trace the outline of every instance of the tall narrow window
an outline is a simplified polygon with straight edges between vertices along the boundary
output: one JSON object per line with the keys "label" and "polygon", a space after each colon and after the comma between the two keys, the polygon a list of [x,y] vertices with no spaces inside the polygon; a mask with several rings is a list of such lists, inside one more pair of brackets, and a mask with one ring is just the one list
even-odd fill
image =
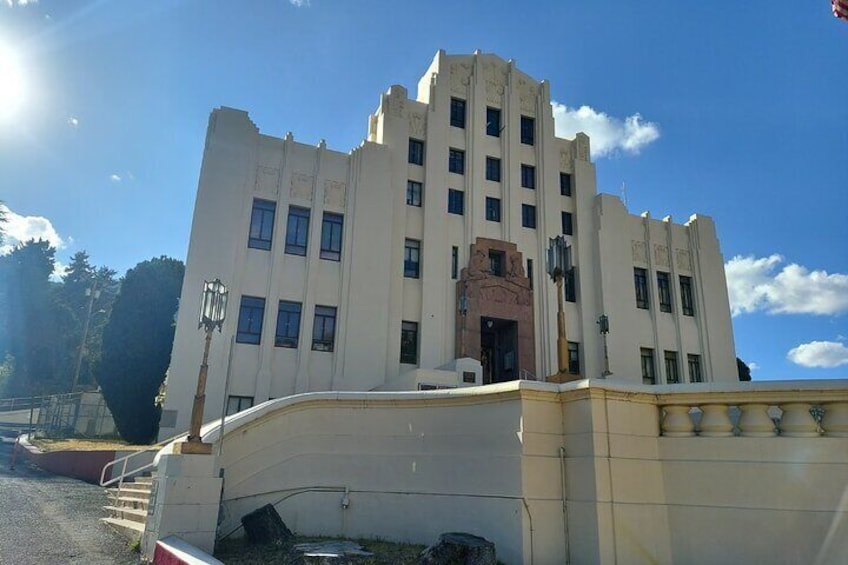
{"label": "tall narrow window", "polygon": [[527,277],[529,281],[531,291],[534,287],[534,267],[533,260],[528,258],[527,261]]}
{"label": "tall narrow window", "polygon": [[325,212],[323,216],[320,258],[330,260],[339,261],[342,248],[343,222],[343,215]]}
{"label": "tall narrow window", "polygon": [[459,263],[458,252],[458,246],[452,246],[451,261],[451,276],[454,280],[458,278]]}
{"label": "tall narrow window", "polygon": [[535,229],[536,227],[536,206],[527,204],[522,204],[522,225],[523,227]]}
{"label": "tall narrow window", "polygon": [[279,301],[275,340],[275,346],[279,347],[294,348],[298,348],[301,313],[301,303],[286,301]]}
{"label": "tall narrow window", "polygon": [[226,415],[232,415],[252,407],[254,402],[254,397],[244,396],[236,396],[230,395],[227,400]]}
{"label": "tall narrow window", "polygon": [[272,242],[273,230],[276,204],[271,201],[259,199],[254,199],[253,204],[249,234],[248,248],[270,250]]}
{"label": "tall narrow window", "polygon": [[247,296],[242,296],[241,299],[237,329],[236,341],[239,343],[256,344],[260,344],[261,333],[264,315],[265,299],[263,298]]}
{"label": "tall narrow window", "polygon": [[534,145],[535,141],[535,119],[527,116],[521,116],[520,133],[520,139],[522,144],[530,145]]}
{"label": "tall narrow window", "polygon": [[420,182],[408,180],[406,198],[406,204],[412,206],[420,207],[422,203],[423,184]]}
{"label": "tall narrow window", "polygon": [[561,195],[566,196],[572,196],[572,178],[571,174],[560,172],[560,185]]}
{"label": "tall narrow window", "polygon": [[465,128],[466,120],[466,101],[461,99],[452,97],[450,105],[450,125],[459,128]]}
{"label": "tall narrow window", "polygon": [[576,286],[575,267],[573,267],[565,271],[563,280],[564,286],[564,297],[567,302],[576,303]]}
{"label": "tall narrow window", "polygon": [[672,301],[671,296],[669,274],[664,272],[657,272],[657,282],[659,298],[659,307],[662,312],[672,313]]}
{"label": "tall narrow window", "polygon": [[648,309],[649,305],[647,279],[647,273],[645,269],[641,268],[634,268],[634,275],[635,291],[637,307],[641,309]]}
{"label": "tall narrow window", "polygon": [[465,192],[453,189],[448,189],[448,212],[453,214],[462,215],[464,214],[464,193]]}
{"label": "tall narrow window", "polygon": [[409,278],[419,278],[420,272],[420,241],[409,239],[405,239],[404,264],[404,277]]}
{"label": "tall narrow window", "polygon": [[681,303],[683,315],[690,316],[694,316],[694,307],[693,294],[692,281],[691,277],[685,276],[680,276],[680,281]]}
{"label": "tall narrow window", "polygon": [[309,226],[310,209],[295,207],[291,206],[289,209],[286,238],[285,252],[289,254],[305,256],[307,247]]}
{"label": "tall narrow window", "polygon": [[449,148],[449,172],[455,173],[460,175],[464,174],[465,166],[465,152],[461,150],[453,148]]}
{"label": "tall narrow window", "polygon": [[501,182],[501,159],[488,156],[486,158],[486,179],[492,181],[497,182]]}
{"label": "tall narrow window", "polygon": [[320,306],[316,305],[313,330],[312,350],[332,352],[334,349],[334,343],[336,323],[336,307],[324,306]]}
{"label": "tall narrow window", "polygon": [[575,342],[568,342],[568,370],[570,374],[576,375],[580,374],[580,364],[579,347],[579,343]]}
{"label": "tall narrow window", "polygon": [[664,351],[664,356],[666,376],[666,380],[668,384],[676,384],[680,383],[680,378],[677,353],[673,351]]}
{"label": "tall narrow window", "polygon": [[424,165],[424,141],[411,138],[409,139],[408,156],[408,162],[411,164],[420,165]]}
{"label": "tall narrow window", "polygon": [[522,164],[521,167],[521,186],[530,189],[536,189],[536,171],[535,167],[530,165]]}
{"label": "tall narrow window", "polygon": [[704,382],[702,373],[701,369],[700,356],[693,354],[688,354],[687,358],[689,374],[689,381],[692,383],[697,383]]}
{"label": "tall narrow window", "polygon": [[486,197],[486,220],[490,221],[499,222],[501,221],[501,200],[498,198],[490,197]]}
{"label": "tall narrow window", "polygon": [[490,271],[494,276],[503,277],[505,273],[505,255],[503,251],[501,251],[490,249],[488,253],[490,265]]}
{"label": "tall narrow window", "polygon": [[496,108],[487,107],[486,120],[486,132],[488,136],[500,137],[501,129],[501,110]]}
{"label": "tall narrow window", "polygon": [[401,342],[400,363],[409,364],[417,364],[418,360],[418,323],[414,322],[403,321],[401,331]]}
{"label": "tall narrow window", "polygon": [[571,213],[562,211],[561,215],[562,229],[562,233],[565,235],[573,235],[573,218]]}
{"label": "tall narrow window", "polygon": [[656,377],[654,363],[654,349],[642,348],[640,349],[641,361],[641,368],[643,384],[656,384]]}

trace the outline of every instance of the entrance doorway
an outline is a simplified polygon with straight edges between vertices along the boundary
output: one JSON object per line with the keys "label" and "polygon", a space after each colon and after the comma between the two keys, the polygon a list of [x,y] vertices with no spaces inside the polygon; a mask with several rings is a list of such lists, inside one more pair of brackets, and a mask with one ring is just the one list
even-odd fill
{"label": "entrance doorway", "polygon": [[480,317],[481,361],[483,372],[483,384],[488,384],[509,381],[518,379],[519,372],[518,361],[518,329],[516,320],[507,320],[488,317]]}

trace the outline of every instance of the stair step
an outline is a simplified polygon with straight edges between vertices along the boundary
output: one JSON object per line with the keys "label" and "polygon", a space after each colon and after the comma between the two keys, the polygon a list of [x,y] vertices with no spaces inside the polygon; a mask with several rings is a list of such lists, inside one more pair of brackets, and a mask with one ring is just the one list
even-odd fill
{"label": "stair step", "polygon": [[133,478],[129,484],[143,485],[152,485],[153,477],[149,476],[139,476]]}
{"label": "stair step", "polygon": [[143,509],[121,506],[103,506],[103,508],[111,517],[116,518],[134,521],[142,524],[146,524],[147,515],[147,511]]}
{"label": "stair step", "polygon": [[[147,488],[148,489],[136,487],[125,486],[120,489],[120,496],[128,495],[126,496],[145,497],[149,497],[151,493],[151,489]],[[113,497],[118,495],[119,491],[116,487],[112,489],[108,489],[108,494]]]}
{"label": "stair step", "polygon": [[111,505],[119,507],[144,510],[148,509],[149,499],[144,498],[121,496],[120,498],[111,500]]}
{"label": "stair step", "polygon": [[139,540],[144,532],[144,524],[129,520],[124,519],[107,517],[108,518],[101,518],[100,521],[110,526],[123,536],[131,540]]}

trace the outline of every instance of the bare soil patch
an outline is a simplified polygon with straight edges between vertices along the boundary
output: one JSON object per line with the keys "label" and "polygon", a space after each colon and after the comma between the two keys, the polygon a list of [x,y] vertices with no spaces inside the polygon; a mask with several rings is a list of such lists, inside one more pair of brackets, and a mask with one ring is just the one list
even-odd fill
{"label": "bare soil patch", "polygon": [[128,451],[138,451],[150,449],[153,445],[148,446],[142,445],[131,445],[119,440],[73,439],[57,439],[40,438],[29,440],[31,444],[46,452],[61,451],[111,451],[115,450]]}
{"label": "bare soil patch", "polygon": [[[301,554],[293,547],[298,544],[326,541],[339,538],[325,538],[296,536],[283,545],[250,545],[245,538],[223,540],[215,552],[215,557],[227,565],[255,565],[271,563],[283,565],[301,565],[303,561]],[[352,540],[361,545],[364,550],[373,553],[373,557],[349,558],[348,563],[359,565],[418,565],[420,553],[425,549],[424,545],[396,543],[379,540]]]}

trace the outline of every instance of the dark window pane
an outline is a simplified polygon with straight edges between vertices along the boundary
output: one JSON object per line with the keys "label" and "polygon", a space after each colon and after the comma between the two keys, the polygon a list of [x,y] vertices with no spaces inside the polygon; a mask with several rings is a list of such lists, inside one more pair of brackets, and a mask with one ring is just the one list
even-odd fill
{"label": "dark window pane", "polygon": [[501,127],[501,110],[491,107],[487,107],[486,121],[487,119],[486,128],[486,132],[488,136],[500,137]]}
{"label": "dark window pane", "polygon": [[664,272],[657,272],[657,279],[660,311],[668,313],[672,313],[672,304],[670,287],[669,274]]}
{"label": "dark window pane", "polygon": [[580,367],[579,344],[575,342],[568,342],[568,371],[570,374],[579,375],[580,373]]}
{"label": "dark window pane", "polygon": [[525,227],[535,229],[536,227],[536,207],[532,205],[522,204],[522,226]]}
{"label": "dark window pane", "polygon": [[464,215],[464,193],[465,192],[453,189],[449,189],[448,194],[448,212],[453,214]]}
{"label": "dark window pane", "polygon": [[452,247],[451,264],[451,275],[452,279],[457,279],[458,277],[459,264],[458,251],[458,247],[454,246]]}
{"label": "dark window pane", "polygon": [[231,415],[247,409],[253,407],[254,398],[245,396],[228,396],[226,411],[226,415]]}
{"label": "dark window pane", "polygon": [[339,261],[342,248],[343,226],[343,215],[325,212],[323,217],[322,228],[322,233],[320,253],[320,258],[330,260]]}
{"label": "dark window pane", "polygon": [[270,201],[258,199],[254,199],[252,208],[248,247],[258,249],[270,250],[272,241],[276,204]]}
{"label": "dark window pane", "polygon": [[419,165],[424,165],[424,142],[420,140],[409,138],[408,159],[408,163]]}
{"label": "dark window pane", "polygon": [[572,196],[572,176],[567,173],[560,173],[560,185],[561,195],[568,196]]}
{"label": "dark window pane", "polygon": [[649,307],[647,276],[646,270],[642,268],[634,268],[634,277],[635,291],[637,307],[641,309],[648,309]]}
{"label": "dark window pane", "polygon": [[312,349],[318,351],[323,351],[332,352],[334,349],[334,345],[336,318],[336,307],[320,306],[316,305],[313,332]]}
{"label": "dark window pane", "polygon": [[680,276],[681,305],[683,315],[690,316],[694,316],[694,307],[692,281],[691,277],[685,276]]}
{"label": "dark window pane", "polygon": [[689,379],[691,383],[703,382],[703,376],[701,370],[700,359],[699,355],[688,354],[687,357],[689,372]]}
{"label": "dark window pane", "polygon": [[566,301],[569,302],[576,303],[576,287],[575,266],[565,271],[563,279],[564,287],[564,296]]}
{"label": "dark window pane", "polygon": [[668,384],[675,384],[680,383],[679,369],[678,368],[677,353],[672,351],[665,351],[664,356],[666,375],[666,380]]}
{"label": "dark window pane", "polygon": [[563,235],[573,235],[573,218],[571,213],[567,212],[562,212],[561,214],[562,230]]}
{"label": "dark window pane", "polygon": [[491,197],[486,197],[486,220],[490,221],[499,222],[501,221],[501,200],[497,198]]}
{"label": "dark window pane", "polygon": [[459,149],[449,148],[449,171],[458,174],[464,174],[465,166],[465,152]]}
{"label": "dark window pane", "polygon": [[407,239],[405,243],[404,260],[404,277],[409,278],[419,278],[420,270],[420,242],[416,240]]}
{"label": "dark window pane", "polygon": [[527,188],[532,189],[536,189],[536,181],[535,168],[534,166],[522,164],[521,167],[521,186]]}
{"label": "dark window pane", "polygon": [[458,98],[451,98],[450,113],[450,125],[454,127],[465,128],[466,116],[466,101]]}
{"label": "dark window pane", "polygon": [[294,348],[298,347],[300,323],[301,317],[301,304],[296,302],[280,301],[279,304],[275,340],[275,345],[281,347]]}
{"label": "dark window pane", "polygon": [[521,128],[520,135],[522,144],[534,145],[535,139],[535,119],[531,117],[521,116]]}
{"label": "dark window pane", "polygon": [[656,384],[656,377],[654,367],[654,358],[653,349],[642,348],[640,349],[641,361],[641,367],[643,384]]}
{"label": "dark window pane", "polygon": [[497,182],[501,182],[501,160],[497,158],[486,156],[486,179],[492,181]]}
{"label": "dark window pane", "polygon": [[495,276],[504,277],[504,270],[505,256],[504,252],[495,250],[489,250],[490,272]]}
{"label": "dark window pane", "polygon": [[256,297],[242,296],[240,305],[239,316],[237,327],[236,341],[240,343],[256,344],[260,344],[261,333],[264,313],[265,299]]}
{"label": "dark window pane", "polygon": [[419,182],[409,180],[407,184],[406,204],[412,206],[420,207],[422,203],[423,184]]}
{"label": "dark window pane", "polygon": [[286,241],[285,252],[291,254],[305,256],[306,252],[308,239],[310,210],[304,208],[290,207],[289,211],[286,235]]}
{"label": "dark window pane", "polygon": [[418,342],[418,324],[415,322],[402,321],[400,363],[411,364],[417,364]]}

